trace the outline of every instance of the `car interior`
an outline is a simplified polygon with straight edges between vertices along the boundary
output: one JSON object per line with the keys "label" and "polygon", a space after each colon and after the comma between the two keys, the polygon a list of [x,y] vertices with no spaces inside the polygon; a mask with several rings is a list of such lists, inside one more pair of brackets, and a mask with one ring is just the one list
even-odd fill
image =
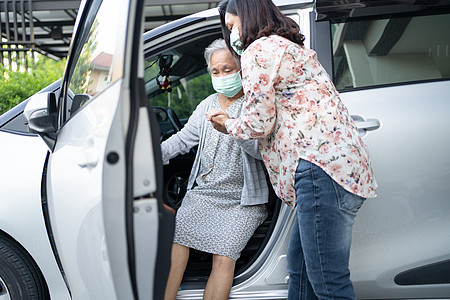
{"label": "car interior", "polygon": [[[203,54],[205,48],[214,40],[221,37],[220,33],[205,36],[193,41],[145,58],[145,83],[147,96],[159,123],[162,142],[181,129],[197,105],[210,94],[214,93]],[[176,210],[180,207],[185,193],[188,179],[195,156],[195,149],[191,149],[190,152],[172,159],[169,164],[164,166],[165,200],[167,204]],[[235,275],[242,274],[255,260],[264,248],[273,231],[281,204],[271,189],[268,205],[269,215],[265,222],[258,228],[236,262]],[[211,271],[212,255],[207,253],[191,249],[188,265],[183,279],[182,288],[203,288]]]}
{"label": "car interior", "polygon": [[[334,67],[334,78],[336,86],[340,91],[370,86],[376,86],[415,81],[438,80],[449,78],[450,74],[450,64],[448,58],[448,47],[450,36],[444,31],[438,28],[448,28],[450,21],[448,14],[432,14],[434,15],[404,16],[379,19],[347,20],[339,20],[331,23]],[[430,32],[429,27],[437,29]],[[417,36],[424,37],[417,40]]]}

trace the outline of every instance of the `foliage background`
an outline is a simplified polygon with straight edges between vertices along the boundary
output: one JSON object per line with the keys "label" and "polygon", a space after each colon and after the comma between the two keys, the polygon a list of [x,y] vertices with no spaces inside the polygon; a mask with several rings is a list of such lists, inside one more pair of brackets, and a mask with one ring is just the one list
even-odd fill
{"label": "foliage background", "polygon": [[172,108],[180,119],[189,118],[192,113],[200,102],[215,92],[212,86],[210,75],[207,73],[200,76],[196,74],[190,78],[187,78],[186,82],[183,86],[180,82],[175,82],[172,86],[173,91],[168,96],[168,93],[159,93],[156,95],[149,95],[150,103],[154,106],[159,106],[167,108]]}
{"label": "foliage background", "polygon": [[34,69],[15,71],[0,65],[0,115],[53,82],[62,77],[65,65],[65,59],[57,61],[40,55],[38,60],[35,64]]}

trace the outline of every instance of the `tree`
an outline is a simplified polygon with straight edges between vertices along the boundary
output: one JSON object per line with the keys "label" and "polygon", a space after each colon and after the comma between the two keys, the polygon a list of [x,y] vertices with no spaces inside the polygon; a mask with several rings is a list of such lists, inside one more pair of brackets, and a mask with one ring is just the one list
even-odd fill
{"label": "tree", "polygon": [[94,67],[91,63],[92,56],[96,49],[98,45],[97,37],[98,33],[98,21],[99,20],[95,19],[87,39],[83,47],[72,75],[70,82],[70,89],[76,94],[88,94],[93,91],[88,90],[89,85],[91,82],[90,75]]}
{"label": "tree", "polygon": [[[210,74],[206,73],[201,75],[198,73],[187,77],[184,85],[180,84],[180,82],[175,82],[172,86],[172,92],[169,97],[168,92],[154,94],[149,96],[150,101],[153,106],[160,106],[168,108],[172,108],[180,119],[188,118],[199,103],[207,97],[215,92],[212,86]],[[170,104],[168,98],[170,97]]]}
{"label": "tree", "polygon": [[0,114],[2,114],[48,85],[62,77],[65,65],[65,59],[57,61],[41,55],[39,55],[38,60],[35,65],[35,69],[21,70],[13,71],[0,65]]}

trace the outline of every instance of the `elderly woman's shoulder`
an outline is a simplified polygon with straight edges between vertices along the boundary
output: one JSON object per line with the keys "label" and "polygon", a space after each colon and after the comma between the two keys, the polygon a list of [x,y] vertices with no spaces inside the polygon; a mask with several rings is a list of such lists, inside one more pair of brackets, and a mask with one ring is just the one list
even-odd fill
{"label": "elderly woman's shoulder", "polygon": [[200,102],[197,106],[196,110],[200,110],[202,109],[204,110],[209,108],[211,104],[217,96],[217,93],[213,93]]}
{"label": "elderly woman's shoulder", "polygon": [[214,101],[215,97],[216,99],[218,95],[218,93],[214,93],[210,95],[206,98],[200,102],[200,104],[204,103],[207,104],[205,103],[210,103]]}

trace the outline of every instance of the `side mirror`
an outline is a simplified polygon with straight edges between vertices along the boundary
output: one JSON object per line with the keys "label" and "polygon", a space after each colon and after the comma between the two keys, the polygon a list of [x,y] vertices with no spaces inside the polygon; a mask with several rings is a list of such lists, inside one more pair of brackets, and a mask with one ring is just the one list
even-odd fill
{"label": "side mirror", "polygon": [[39,134],[40,133],[52,133],[56,132],[57,111],[56,104],[56,98],[54,92],[46,92],[38,94],[31,96],[31,97],[24,110],[24,114],[28,122],[28,127],[30,132]]}
{"label": "side mirror", "polygon": [[57,128],[57,116],[56,97],[54,92],[44,92],[43,93],[32,95],[24,110],[24,115],[28,122],[28,128],[29,132],[39,134],[44,140],[51,150],[53,148],[55,141],[55,135]]}
{"label": "side mirror", "polygon": [[71,107],[71,112],[70,110],[71,115],[72,115],[89,100],[93,97],[87,94],[78,94],[74,96]]}

